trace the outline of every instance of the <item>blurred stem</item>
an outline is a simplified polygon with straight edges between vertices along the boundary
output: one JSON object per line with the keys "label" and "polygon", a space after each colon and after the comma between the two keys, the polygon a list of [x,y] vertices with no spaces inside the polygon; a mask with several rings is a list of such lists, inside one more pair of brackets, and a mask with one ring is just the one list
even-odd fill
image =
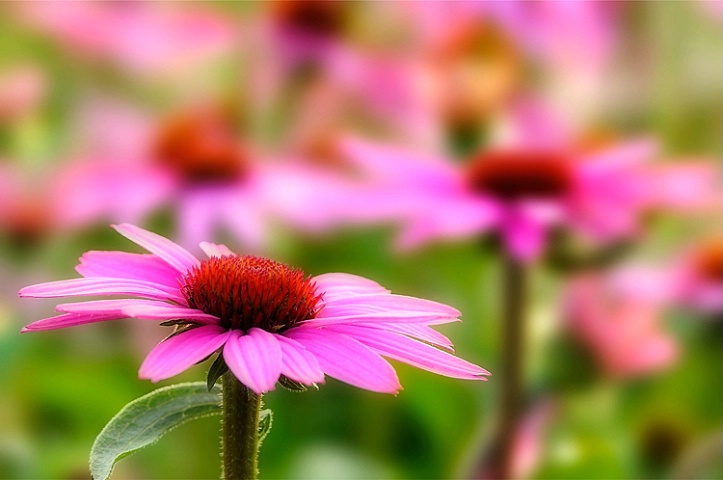
{"label": "blurred stem", "polygon": [[525,265],[507,254],[504,259],[502,278],[503,290],[502,337],[502,346],[499,381],[501,390],[499,412],[499,424],[489,457],[489,472],[493,478],[506,479],[512,478],[512,458],[515,434],[518,429],[522,407],[522,370],[524,347],[524,330],[526,294],[526,280],[527,274]]}
{"label": "blurred stem", "polygon": [[259,418],[261,403],[261,396],[256,394],[243,385],[230,371],[222,375],[223,383],[223,425],[222,442],[223,476],[225,480],[249,479],[254,480],[258,478],[258,450],[260,445],[259,438]]}

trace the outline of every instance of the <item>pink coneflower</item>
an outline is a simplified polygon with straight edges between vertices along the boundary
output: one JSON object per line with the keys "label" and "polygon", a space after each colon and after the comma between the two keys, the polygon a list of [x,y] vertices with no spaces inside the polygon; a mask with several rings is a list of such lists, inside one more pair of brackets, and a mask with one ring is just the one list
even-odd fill
{"label": "pink coneflower", "polygon": [[629,291],[622,291],[603,276],[588,275],[574,279],[569,285],[566,300],[566,313],[567,323],[573,334],[590,349],[606,374],[615,377],[632,377],[660,370],[669,366],[677,359],[678,347],[675,339],[662,328],[661,306]]}
{"label": "pink coneflower", "polygon": [[299,270],[269,259],[234,254],[225,246],[203,242],[201,248],[209,258],[201,262],[186,250],[167,239],[129,224],[115,226],[118,232],[148,250],[151,254],[91,251],[81,257],[77,270],[84,278],[34,285],[20,290],[21,297],[49,298],[104,295],[141,297],[62,304],[55,308],[63,314],[35,322],[24,328],[23,332],[55,329],[122,318],[136,318],[176,325],[176,331],[151,352],[141,366],[140,377],[156,382],[174,376],[218,351],[232,373],[245,385],[258,394],[272,390],[281,376],[306,385],[323,383],[325,374],[355,386],[377,392],[396,393],[401,388],[395,372],[384,356],[449,377],[482,380],[489,374],[486,370],[451,355],[452,343],[429,326],[456,321],[460,313],[453,308],[436,302],[393,294],[375,282],[353,275],[334,273],[310,277]]}
{"label": "pink coneflower", "polygon": [[[410,248],[435,238],[453,239],[473,236],[496,230],[513,256],[524,261],[535,259],[544,252],[548,234],[552,229],[564,227],[576,231],[592,242],[600,244],[631,237],[639,232],[641,214],[654,208],[673,207],[667,200],[669,192],[660,190],[670,175],[648,164],[656,149],[654,142],[646,138],[587,153],[566,145],[539,146],[535,144],[496,148],[476,154],[461,166],[451,159],[348,138],[343,143],[343,151],[370,176],[374,191],[367,209],[369,217],[396,218],[402,221],[403,229],[398,243],[401,248]],[[689,196],[708,199],[716,188],[711,176],[689,175]],[[697,206],[693,197],[676,205],[690,210]],[[680,164],[678,174],[686,172],[687,166]],[[699,170],[702,166],[698,164],[690,167]]]}
{"label": "pink coneflower", "polygon": [[80,3],[54,2],[41,5],[24,4],[17,6],[16,10],[21,20],[51,37],[62,46],[81,56],[108,61],[132,74],[151,75],[163,75],[173,71],[189,71],[191,67],[197,67],[204,62],[229,52],[233,49],[236,36],[233,22],[203,7],[193,6],[164,5],[154,2],[135,2],[131,4],[84,2]]}
{"label": "pink coneflower", "polygon": [[656,306],[661,309],[666,307],[680,308],[693,311],[714,318],[723,312],[723,239],[716,237],[691,247],[667,265],[649,266],[628,266],[620,268],[611,274],[611,281],[616,289]]}
{"label": "pink coneflower", "polygon": [[87,125],[88,153],[72,164],[56,182],[66,217],[70,223],[79,224],[95,220],[132,223],[142,221],[145,216],[170,205],[176,214],[179,243],[185,246],[196,245],[203,239],[222,232],[229,234],[250,250],[261,251],[268,247],[269,232],[274,225],[290,226],[314,232],[331,224],[337,216],[340,202],[336,200],[346,183],[338,176],[315,167],[292,163],[282,158],[274,158],[252,146],[237,130],[232,112],[225,106],[203,104],[157,119],[112,102],[99,102],[91,106],[84,121]]}
{"label": "pink coneflower", "polygon": [[542,87],[565,100],[560,105],[575,105],[575,110],[571,114],[578,118],[580,110],[588,111],[589,97],[597,98],[608,77],[604,69],[609,66],[616,43],[618,8],[609,2],[565,2],[541,0],[533,2],[452,2],[446,1],[398,2],[398,7],[415,29],[417,44],[422,46],[422,84],[425,99],[453,135],[459,129],[464,133],[473,133],[508,106],[522,87],[530,87],[530,78],[534,79],[534,88]]}

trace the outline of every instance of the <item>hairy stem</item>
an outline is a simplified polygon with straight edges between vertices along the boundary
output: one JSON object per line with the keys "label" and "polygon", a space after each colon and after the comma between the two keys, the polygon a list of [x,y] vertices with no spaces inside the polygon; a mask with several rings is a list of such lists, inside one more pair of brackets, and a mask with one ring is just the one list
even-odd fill
{"label": "hairy stem", "polygon": [[230,371],[222,375],[223,383],[223,428],[222,439],[223,479],[228,480],[256,480],[258,476],[259,418],[261,403],[261,396],[256,394],[243,385]]}

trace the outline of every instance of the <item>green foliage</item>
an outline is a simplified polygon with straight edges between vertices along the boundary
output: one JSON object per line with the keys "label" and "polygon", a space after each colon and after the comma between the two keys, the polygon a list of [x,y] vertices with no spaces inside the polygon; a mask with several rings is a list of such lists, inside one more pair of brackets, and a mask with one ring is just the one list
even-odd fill
{"label": "green foliage", "polygon": [[[220,388],[216,387],[209,392],[204,382],[178,384],[158,389],[127,404],[104,428],[96,439],[91,450],[90,463],[92,477],[96,480],[104,480],[109,477],[116,462],[143,447],[153,443],[170,430],[190,420],[221,413],[220,400]],[[271,417],[268,413],[262,419],[263,433],[264,437],[271,425]]]}

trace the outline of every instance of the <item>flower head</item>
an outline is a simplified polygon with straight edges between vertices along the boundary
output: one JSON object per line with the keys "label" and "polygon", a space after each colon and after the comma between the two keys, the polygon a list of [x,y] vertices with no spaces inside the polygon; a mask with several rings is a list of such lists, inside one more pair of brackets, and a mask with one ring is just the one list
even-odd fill
{"label": "flower head", "polygon": [[[454,239],[495,232],[501,237],[508,252],[522,261],[531,261],[543,255],[550,231],[561,227],[579,234],[599,245],[633,237],[640,232],[642,215],[653,209],[669,208],[674,201],[689,211],[702,204],[700,197],[710,198],[712,191],[719,191],[704,173],[706,169],[695,166],[702,173],[688,176],[687,189],[697,192],[684,201],[678,201],[679,193],[660,188],[671,181],[668,174],[648,164],[657,149],[654,140],[642,139],[592,152],[580,152],[573,145],[543,146],[531,141],[515,146],[494,148],[479,153],[460,166],[451,159],[372,143],[348,137],[342,143],[342,151],[370,177],[374,201],[368,202],[367,218],[402,220],[403,227],[399,242],[401,248],[410,248],[437,238]],[[678,174],[691,172],[686,166],[679,166]]]}
{"label": "flower head", "polygon": [[620,289],[612,279],[600,274],[580,276],[574,279],[569,283],[565,306],[568,325],[573,335],[589,348],[607,375],[618,378],[634,377],[665,369],[674,363],[678,357],[678,345],[674,337],[667,332],[662,325],[663,313],[660,305],[632,292]]}
{"label": "flower head", "polygon": [[269,259],[235,254],[224,246],[203,242],[201,248],[209,258],[200,261],[189,252],[165,238],[129,224],[114,227],[121,234],[148,250],[150,254],[91,251],[82,256],[76,269],[84,278],[34,285],[20,290],[20,296],[42,298],[107,295],[139,298],[88,301],[58,305],[60,315],[35,322],[25,327],[22,332],[47,330],[122,318],[154,320],[178,327],[176,332],[153,349],[141,366],[140,377],[156,382],[174,376],[217,352],[234,375],[248,387],[259,394],[273,389],[282,376],[305,385],[323,383],[325,374],[355,386],[378,392],[395,393],[401,388],[395,372],[384,356],[443,375],[456,378],[484,380],[488,372],[480,367],[453,356],[451,342],[429,326],[456,321],[460,313],[452,307],[427,300],[393,294],[375,282],[358,276],[336,273],[307,277],[302,271]]}
{"label": "flower head", "polygon": [[619,268],[612,277],[616,288],[660,308],[680,308],[698,313],[705,317],[713,319],[719,318],[723,312],[723,240],[717,235],[700,243],[687,247],[685,251],[674,256],[673,260],[661,265],[633,265]]}

